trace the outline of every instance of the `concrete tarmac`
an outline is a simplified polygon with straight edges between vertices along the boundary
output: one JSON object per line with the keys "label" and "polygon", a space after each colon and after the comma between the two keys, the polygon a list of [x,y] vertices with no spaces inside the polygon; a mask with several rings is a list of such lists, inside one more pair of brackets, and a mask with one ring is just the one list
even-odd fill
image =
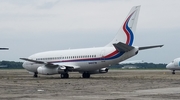
{"label": "concrete tarmac", "polygon": [[180,72],[177,71],[175,75],[171,75],[171,71],[167,70],[111,70],[105,74],[98,74],[92,75],[90,79],[85,79],[81,78],[81,74],[77,73],[69,73],[71,78],[67,79],[61,79],[59,75],[51,75],[49,76],[45,75],[41,75],[37,78],[32,78],[33,75],[28,73],[26,70],[0,70],[0,100],[179,100],[180,96]]}

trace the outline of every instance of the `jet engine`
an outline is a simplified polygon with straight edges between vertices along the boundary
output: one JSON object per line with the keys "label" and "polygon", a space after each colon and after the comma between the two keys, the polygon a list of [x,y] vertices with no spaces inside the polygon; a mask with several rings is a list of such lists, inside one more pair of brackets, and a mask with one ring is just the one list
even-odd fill
{"label": "jet engine", "polygon": [[101,68],[100,70],[99,68],[99,73],[107,73],[109,69],[110,68]]}
{"label": "jet engine", "polygon": [[109,69],[110,68],[103,68],[99,69],[95,71],[91,71],[88,73],[93,74],[98,74],[107,73]]}
{"label": "jet engine", "polygon": [[65,72],[65,70],[60,68],[61,67],[51,68],[45,66],[41,66],[37,68],[37,72],[40,74],[47,75],[60,74]]}

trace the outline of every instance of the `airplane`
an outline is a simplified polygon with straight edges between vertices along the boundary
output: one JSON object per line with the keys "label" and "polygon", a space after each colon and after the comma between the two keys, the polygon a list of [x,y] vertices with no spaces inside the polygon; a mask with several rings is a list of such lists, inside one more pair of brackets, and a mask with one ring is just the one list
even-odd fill
{"label": "airplane", "polygon": [[90,78],[91,73],[92,74],[96,74],[107,73],[110,66],[118,63],[138,54],[139,50],[143,50],[153,48],[161,47],[164,45],[143,46],[144,47],[132,46],[134,39],[134,34],[137,24],[138,17],[140,9],[140,6],[134,6],[130,11],[124,22],[122,26],[115,37],[111,42],[106,45],[102,47],[86,48],[74,49],[62,50],[50,51],[42,52],[34,54],[27,58],[19,58],[26,61],[23,63],[23,67],[30,72],[34,72],[34,77],[38,77],[38,74],[48,75],[59,74],[61,78],[69,78],[69,72],[78,72],[82,74],[82,78]]}
{"label": "airplane", "polygon": [[9,48],[0,48],[0,50],[9,50]]}
{"label": "airplane", "polygon": [[173,61],[166,65],[166,68],[170,70],[172,70],[172,74],[175,74],[175,70],[180,70],[180,58],[175,58]]}

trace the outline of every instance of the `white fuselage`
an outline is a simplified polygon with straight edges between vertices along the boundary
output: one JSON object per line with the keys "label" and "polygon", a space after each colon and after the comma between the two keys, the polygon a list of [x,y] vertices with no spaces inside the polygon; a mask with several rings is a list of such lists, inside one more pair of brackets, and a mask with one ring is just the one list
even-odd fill
{"label": "white fuselage", "polygon": [[173,60],[173,61],[168,64],[167,64],[166,68],[170,70],[180,70],[180,58],[177,58]]}
{"label": "white fuselage", "polygon": [[[48,62],[53,63],[59,65],[69,65],[78,66],[79,68],[73,71],[83,72],[88,71],[92,71],[97,70],[101,68],[109,67],[110,65],[117,64],[122,61],[127,59],[133,56],[138,52],[138,48],[135,48],[128,52],[120,52],[115,49],[115,47],[111,46],[113,47],[98,47],[94,48],[76,49],[63,50],[55,51],[51,51],[38,53],[33,55],[28,58],[31,59],[39,61]],[[26,61],[23,63],[23,67],[29,71],[32,72],[37,72],[37,68],[41,66],[43,66],[43,64],[39,64],[32,62]]]}

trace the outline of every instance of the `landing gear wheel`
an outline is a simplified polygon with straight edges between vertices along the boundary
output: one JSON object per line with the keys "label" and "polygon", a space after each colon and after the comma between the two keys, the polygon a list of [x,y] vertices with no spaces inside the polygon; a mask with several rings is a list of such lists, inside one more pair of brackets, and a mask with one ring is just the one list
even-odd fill
{"label": "landing gear wheel", "polygon": [[173,69],[172,74],[175,74],[175,70],[174,71]]}
{"label": "landing gear wheel", "polygon": [[90,78],[90,73],[85,73],[85,71],[82,75],[83,78]]}
{"label": "landing gear wheel", "polygon": [[69,74],[68,73],[64,73],[59,76],[62,78],[69,78]]}
{"label": "landing gear wheel", "polygon": [[36,71],[33,76],[33,77],[37,78],[38,76]]}

